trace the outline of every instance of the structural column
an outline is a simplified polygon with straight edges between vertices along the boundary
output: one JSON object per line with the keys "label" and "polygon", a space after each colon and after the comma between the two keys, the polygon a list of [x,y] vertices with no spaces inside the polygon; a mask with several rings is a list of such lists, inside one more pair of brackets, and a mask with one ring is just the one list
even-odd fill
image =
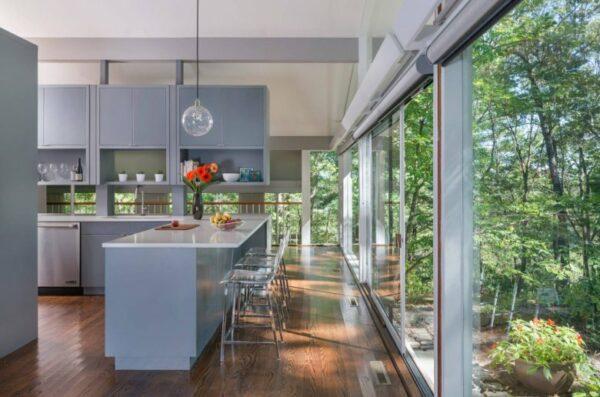
{"label": "structural column", "polygon": [[470,396],[472,392],[472,304],[473,282],[473,189],[472,132],[471,128],[472,114],[472,104],[471,53],[467,50],[443,67],[439,66],[435,69],[434,82],[435,87],[434,178],[434,257],[435,287],[435,323],[437,334],[435,345],[436,360],[435,389],[437,396]]}

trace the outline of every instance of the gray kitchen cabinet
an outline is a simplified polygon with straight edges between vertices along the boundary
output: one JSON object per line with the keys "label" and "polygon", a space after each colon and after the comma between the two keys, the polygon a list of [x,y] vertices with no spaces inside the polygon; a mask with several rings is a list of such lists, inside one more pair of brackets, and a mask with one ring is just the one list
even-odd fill
{"label": "gray kitchen cabinet", "polygon": [[118,146],[131,146],[133,142],[133,111],[132,90],[129,88],[113,87],[98,87],[98,114],[99,144],[105,147]]}
{"label": "gray kitchen cabinet", "polygon": [[89,86],[40,86],[38,92],[38,146],[86,148],[89,134]]}
{"label": "gray kitchen cabinet", "polygon": [[[84,288],[104,288],[105,257],[104,252],[103,243],[117,239],[124,236],[136,233],[162,225],[169,221],[158,221],[102,222],[81,222],[81,231],[80,241],[81,249],[80,259],[81,267],[81,286]],[[97,289],[94,293],[98,293]]]}
{"label": "gray kitchen cabinet", "polygon": [[222,88],[215,86],[202,86],[199,90],[199,98],[202,105],[209,110],[213,118],[213,126],[209,133],[200,137],[195,137],[186,133],[181,124],[181,119],[184,112],[189,106],[191,106],[196,98],[196,86],[178,86],[177,99],[178,103],[177,122],[177,126],[179,134],[179,145],[185,147],[201,146],[206,147],[217,147],[223,145],[223,117]]}
{"label": "gray kitchen cabinet", "polygon": [[105,260],[103,243],[119,238],[122,235],[82,235],[80,240],[81,242],[81,285],[85,288],[100,288],[104,287]]}
{"label": "gray kitchen cabinet", "polygon": [[223,87],[223,121],[224,127],[223,142],[225,147],[263,147],[264,145],[266,122],[265,101],[266,89],[263,87]]}
{"label": "gray kitchen cabinet", "polygon": [[157,147],[162,148],[167,146],[169,125],[168,127],[169,118],[168,87],[159,86],[145,87],[111,86],[100,86],[98,90],[98,119],[99,141],[101,147]]}
{"label": "gray kitchen cabinet", "polygon": [[169,108],[168,103],[168,87],[142,87],[133,89],[133,146],[166,147],[168,134],[168,112]]}

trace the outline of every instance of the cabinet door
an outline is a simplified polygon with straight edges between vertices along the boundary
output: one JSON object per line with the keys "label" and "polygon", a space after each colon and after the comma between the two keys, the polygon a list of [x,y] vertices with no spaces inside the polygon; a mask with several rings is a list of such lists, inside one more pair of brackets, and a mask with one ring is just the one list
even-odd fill
{"label": "cabinet door", "polygon": [[191,136],[186,133],[181,124],[181,119],[184,112],[188,107],[192,105],[196,97],[196,88],[189,86],[180,86],[178,89],[178,117],[177,122],[180,142],[180,146],[221,146],[223,142],[222,139],[223,123],[222,110],[222,89],[219,87],[200,87],[199,94],[199,98],[203,106],[209,110],[213,118],[213,126],[209,133],[200,137]]}
{"label": "cabinet door", "polygon": [[168,99],[167,88],[163,87],[146,87],[142,88],[133,88],[133,113],[134,117],[133,126],[133,145],[140,146],[166,147],[167,143],[168,129]]}
{"label": "cabinet door", "polygon": [[223,89],[223,115],[224,130],[223,134],[224,144],[227,147],[263,147],[264,145],[266,120],[265,122],[265,90],[261,87],[228,87]]}
{"label": "cabinet door", "polygon": [[99,112],[98,116],[99,124],[99,142],[101,146],[130,146],[133,142],[133,111],[132,88],[110,87],[98,87],[98,106]]}
{"label": "cabinet door", "polygon": [[119,235],[81,235],[81,285],[84,287],[104,287],[105,261],[104,249],[101,244],[122,237]]}
{"label": "cabinet door", "polygon": [[42,92],[43,100],[40,104],[42,112],[42,144],[45,146],[64,146],[85,147],[89,130],[88,115],[88,87],[43,87]]}

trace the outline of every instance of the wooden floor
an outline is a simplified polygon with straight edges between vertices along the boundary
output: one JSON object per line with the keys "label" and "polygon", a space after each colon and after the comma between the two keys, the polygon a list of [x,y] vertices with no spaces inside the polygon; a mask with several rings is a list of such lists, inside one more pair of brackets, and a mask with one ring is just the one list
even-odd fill
{"label": "wooden floor", "polygon": [[[406,396],[405,391],[364,304],[359,297],[359,307],[352,306],[349,297],[360,296],[337,248],[308,247],[300,249],[290,249],[287,254],[293,295],[289,329],[284,335],[285,341],[280,362],[274,359],[274,347],[266,345],[236,346],[234,354],[228,346],[225,366],[219,364],[218,343],[212,344],[191,371],[114,371],[114,359],[104,357],[104,301],[102,297],[39,297],[39,339],[0,360],[0,396],[24,395],[61,396],[102,396],[111,395],[134,396],[348,396]],[[392,385],[382,385],[376,382],[369,363],[375,360],[383,361]]]}

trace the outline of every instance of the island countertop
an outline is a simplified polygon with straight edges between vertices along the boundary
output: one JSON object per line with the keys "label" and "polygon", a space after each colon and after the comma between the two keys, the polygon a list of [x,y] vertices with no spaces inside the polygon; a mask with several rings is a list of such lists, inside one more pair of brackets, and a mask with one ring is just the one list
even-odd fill
{"label": "island countertop", "polygon": [[243,220],[244,222],[241,226],[234,230],[226,231],[222,231],[211,225],[208,218],[197,221],[192,218],[185,217],[181,222],[186,224],[193,223],[200,225],[191,230],[161,231],[152,229],[120,238],[109,242],[103,243],[103,248],[158,248],[162,247],[167,248],[238,248],[243,244],[263,225],[271,219],[268,215],[261,214],[259,215],[240,215],[235,217]]}

